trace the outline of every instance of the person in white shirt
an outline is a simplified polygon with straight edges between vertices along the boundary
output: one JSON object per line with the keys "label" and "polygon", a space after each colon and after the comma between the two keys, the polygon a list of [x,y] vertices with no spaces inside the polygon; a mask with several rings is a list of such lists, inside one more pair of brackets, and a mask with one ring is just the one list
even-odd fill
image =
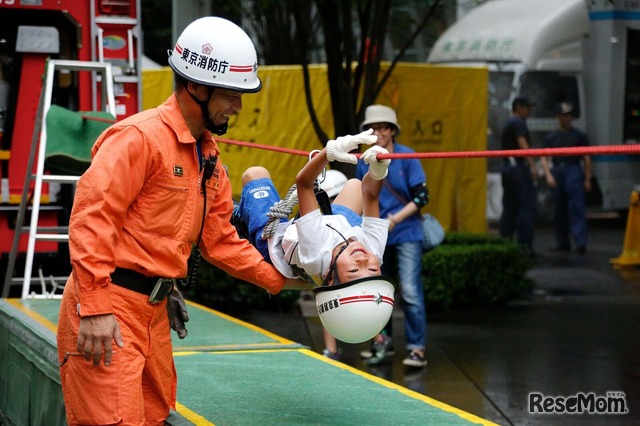
{"label": "person in white shirt", "polygon": [[369,166],[369,171],[362,180],[350,179],[331,205],[332,215],[321,214],[315,192],[315,181],[330,161],[357,163],[357,156],[348,153],[363,143],[374,144],[377,138],[370,130],[354,136],[349,135],[332,140],[300,170],[296,178],[299,217],[290,220],[286,218],[281,219],[274,233],[265,239],[261,236],[269,219],[266,214],[274,204],[280,200],[267,169],[260,167],[251,167],[244,172],[242,178],[243,188],[240,203],[236,213],[248,227],[248,239],[282,274],[290,278],[310,278],[318,285],[334,285],[372,276],[378,277],[388,234],[389,220],[379,218],[379,207],[378,198],[390,160],[378,160],[376,155],[388,152],[382,148],[373,145],[361,157]]}

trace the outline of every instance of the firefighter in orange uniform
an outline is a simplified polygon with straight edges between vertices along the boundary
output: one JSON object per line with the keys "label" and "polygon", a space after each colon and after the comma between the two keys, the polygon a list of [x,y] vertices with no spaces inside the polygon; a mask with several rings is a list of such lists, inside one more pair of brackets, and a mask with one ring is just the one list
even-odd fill
{"label": "firefighter in orange uniform", "polygon": [[169,57],[176,81],[176,92],[161,106],[134,115],[110,127],[99,137],[92,151],[92,164],[78,182],[69,229],[69,243],[73,270],[65,289],[60,309],[57,338],[62,386],[69,425],[162,425],[175,405],[177,381],[172,355],[171,328],[177,331],[180,339],[187,334],[183,323],[189,319],[184,302],[175,280],[187,276],[187,262],[194,242],[204,259],[236,277],[255,284],[276,295],[284,286],[295,289],[297,280],[288,281],[245,240],[241,240],[229,221],[233,210],[230,181],[218,157],[220,151],[211,133],[222,135],[226,130],[229,116],[242,110],[241,95],[261,90],[255,49],[246,32],[223,18],[207,17],[194,21],[183,31]]}

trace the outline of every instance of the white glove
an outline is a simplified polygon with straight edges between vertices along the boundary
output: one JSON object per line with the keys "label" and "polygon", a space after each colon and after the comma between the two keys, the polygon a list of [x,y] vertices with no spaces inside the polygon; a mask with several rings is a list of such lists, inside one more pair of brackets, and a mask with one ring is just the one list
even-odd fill
{"label": "white glove", "polygon": [[374,180],[382,180],[387,176],[388,172],[388,168],[391,161],[390,159],[377,160],[377,154],[388,154],[388,150],[376,145],[371,147],[364,152],[361,157],[365,163],[369,165],[369,172]]}
{"label": "white glove", "polygon": [[326,152],[327,158],[330,162],[335,161],[346,163],[357,164],[357,156],[348,153],[357,148],[362,142],[369,145],[377,142],[377,136],[372,134],[374,130],[370,129],[357,135],[350,135],[339,137],[334,140],[329,140],[326,145]]}

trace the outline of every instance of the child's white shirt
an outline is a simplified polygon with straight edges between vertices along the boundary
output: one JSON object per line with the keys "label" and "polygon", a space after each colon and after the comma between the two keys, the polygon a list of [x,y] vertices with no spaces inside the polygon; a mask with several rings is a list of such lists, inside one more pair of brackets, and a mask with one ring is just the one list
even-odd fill
{"label": "child's white shirt", "polygon": [[[319,209],[292,221],[284,222],[279,225],[275,234],[269,240],[269,251],[271,260],[275,267],[285,276],[291,278],[297,278],[289,264],[293,264],[303,269],[307,274],[324,276],[328,273],[332,259],[333,249],[344,241],[339,232],[348,240],[352,239],[358,241],[379,259],[381,265],[387,240],[389,224],[389,220],[372,217],[363,217],[362,225],[354,227],[350,225],[345,217],[341,215],[323,215]],[[338,232],[331,228],[327,225],[335,228]]]}

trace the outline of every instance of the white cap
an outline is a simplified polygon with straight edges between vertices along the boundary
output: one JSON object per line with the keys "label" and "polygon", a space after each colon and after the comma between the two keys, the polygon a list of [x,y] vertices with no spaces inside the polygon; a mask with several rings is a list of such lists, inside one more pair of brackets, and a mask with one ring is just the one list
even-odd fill
{"label": "white cap", "polygon": [[568,102],[562,102],[557,105],[556,109],[556,113],[559,115],[565,114],[569,114],[573,112],[573,104],[572,104]]}

